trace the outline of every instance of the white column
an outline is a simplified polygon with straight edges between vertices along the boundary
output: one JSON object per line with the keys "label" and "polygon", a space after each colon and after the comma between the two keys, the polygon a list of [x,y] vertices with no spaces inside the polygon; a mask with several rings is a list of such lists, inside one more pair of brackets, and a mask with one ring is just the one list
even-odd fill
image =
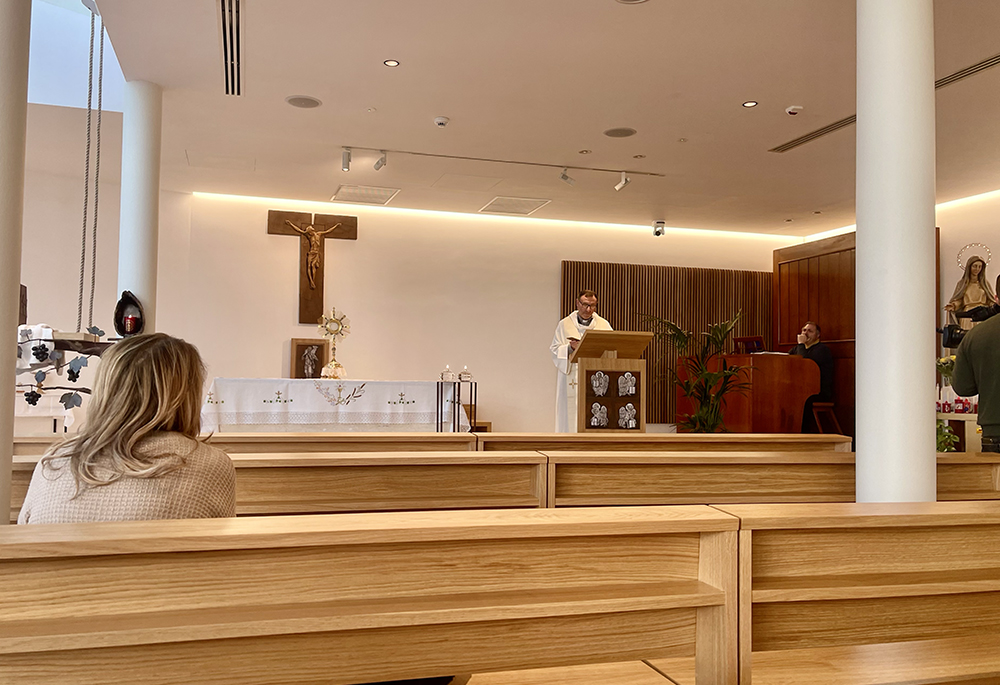
{"label": "white column", "polygon": [[125,290],[131,291],[142,303],[145,319],[144,332],[149,333],[155,329],[161,135],[162,103],[162,88],[150,82],[135,81],[126,83],[123,119],[121,202],[119,238],[118,294]]}
{"label": "white column", "polygon": [[31,0],[3,0],[0,4],[0,526],[9,522],[11,484],[16,346],[19,304],[26,133],[28,69]]}
{"label": "white column", "polygon": [[935,388],[935,207],[935,123],[933,9],[932,0],[857,0],[857,26],[856,321],[857,455],[856,492],[858,501],[932,501],[936,499]]}

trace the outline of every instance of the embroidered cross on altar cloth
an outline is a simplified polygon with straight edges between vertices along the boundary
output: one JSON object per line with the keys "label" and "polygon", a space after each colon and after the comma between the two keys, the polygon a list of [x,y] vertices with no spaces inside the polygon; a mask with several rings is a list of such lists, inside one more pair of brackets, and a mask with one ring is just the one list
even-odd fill
{"label": "embroidered cross on altar cloth", "polygon": [[[387,381],[320,379],[259,379],[217,378],[212,382],[202,408],[202,432],[264,432],[435,431],[437,426],[437,381]],[[445,431],[450,431],[454,423],[454,385],[446,382],[443,406]],[[458,409],[462,431],[468,431],[469,423],[463,409]]]}

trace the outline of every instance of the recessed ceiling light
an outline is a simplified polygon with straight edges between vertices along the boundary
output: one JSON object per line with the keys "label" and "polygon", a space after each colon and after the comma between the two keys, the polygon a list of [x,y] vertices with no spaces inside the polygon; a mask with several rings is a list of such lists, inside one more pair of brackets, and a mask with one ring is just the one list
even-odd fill
{"label": "recessed ceiling light", "polygon": [[683,143],[687,142],[687,139],[682,137],[678,139],[678,142]]}
{"label": "recessed ceiling light", "polygon": [[388,67],[396,67],[400,65],[400,62],[396,60],[392,59],[384,61],[384,65]]}
{"label": "recessed ceiling light", "polygon": [[582,149],[577,153],[582,154],[591,154],[592,150],[586,149]]}
{"label": "recessed ceiling light", "polygon": [[743,103],[741,104],[745,108],[750,108],[755,107],[759,104],[757,103],[759,102],[750,100]]}
{"label": "recessed ceiling light", "polygon": [[638,154],[633,156],[634,159],[643,159],[647,156],[643,154]]}
{"label": "recessed ceiling light", "polygon": [[638,4],[648,1],[646,0],[616,0],[621,4]]}
{"label": "recessed ceiling light", "polygon": [[815,215],[819,215],[823,213],[820,211],[814,211],[813,214]]}
{"label": "recessed ceiling light", "polygon": [[795,221],[791,218],[788,218],[784,220],[786,221],[784,222],[789,223]]}
{"label": "recessed ceiling light", "polygon": [[322,104],[321,101],[314,97],[302,95],[293,95],[295,96],[290,96],[285,99],[288,104],[298,108],[314,108],[318,107]]}
{"label": "recessed ceiling light", "polygon": [[626,127],[622,127],[618,128],[614,128],[604,131],[604,135],[615,138],[623,138],[635,135],[637,131],[634,129]]}
{"label": "recessed ceiling light", "polygon": [[366,108],[368,113],[373,113],[377,112],[377,108],[373,107]]}

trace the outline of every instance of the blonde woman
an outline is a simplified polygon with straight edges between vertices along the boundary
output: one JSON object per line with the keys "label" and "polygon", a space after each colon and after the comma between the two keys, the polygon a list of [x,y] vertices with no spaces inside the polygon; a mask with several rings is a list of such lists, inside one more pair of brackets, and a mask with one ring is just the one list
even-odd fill
{"label": "blonde woman", "polygon": [[52,448],[37,464],[17,522],[21,524],[226,517],[235,516],[235,470],[227,454],[199,441],[201,396],[205,370],[197,348],[182,340],[160,333],[127,338],[108,349],[102,357],[84,427],[77,434]]}

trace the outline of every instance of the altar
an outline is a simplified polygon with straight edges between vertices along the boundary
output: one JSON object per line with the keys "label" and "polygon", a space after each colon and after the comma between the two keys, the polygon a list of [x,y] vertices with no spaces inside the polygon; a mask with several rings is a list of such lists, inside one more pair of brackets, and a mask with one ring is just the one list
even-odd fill
{"label": "altar", "polygon": [[[470,400],[462,395],[462,384],[433,381],[389,381],[318,379],[267,379],[215,378],[208,392],[201,411],[203,432],[340,432],[363,431],[469,431],[470,423],[461,404]],[[466,393],[471,390],[466,382]]]}

